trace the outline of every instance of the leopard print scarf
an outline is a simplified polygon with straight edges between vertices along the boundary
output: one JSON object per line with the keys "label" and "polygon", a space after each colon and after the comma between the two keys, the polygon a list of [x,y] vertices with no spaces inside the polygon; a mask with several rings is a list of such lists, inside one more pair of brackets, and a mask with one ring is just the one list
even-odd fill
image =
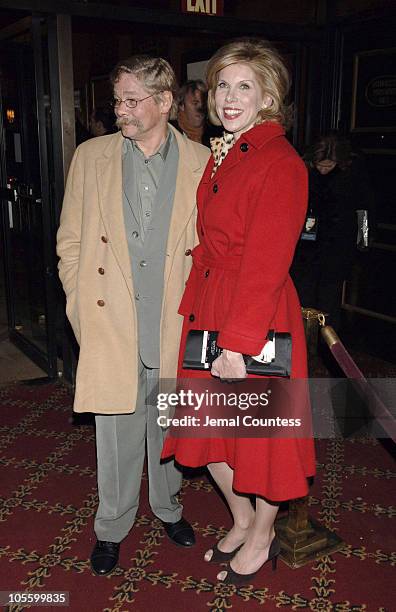
{"label": "leopard print scarf", "polygon": [[233,133],[224,132],[222,137],[214,137],[210,139],[210,144],[212,152],[214,159],[214,164],[212,172],[211,177],[212,178],[221,164],[224,160],[228,152],[233,146],[235,141]]}

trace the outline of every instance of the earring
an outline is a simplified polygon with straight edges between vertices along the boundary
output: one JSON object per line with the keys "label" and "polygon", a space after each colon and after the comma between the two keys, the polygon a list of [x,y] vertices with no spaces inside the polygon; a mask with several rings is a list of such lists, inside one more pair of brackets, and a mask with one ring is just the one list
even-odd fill
{"label": "earring", "polygon": [[273,101],[268,95],[267,100],[270,100],[266,102],[263,102],[263,110],[267,109],[268,108],[273,105]]}

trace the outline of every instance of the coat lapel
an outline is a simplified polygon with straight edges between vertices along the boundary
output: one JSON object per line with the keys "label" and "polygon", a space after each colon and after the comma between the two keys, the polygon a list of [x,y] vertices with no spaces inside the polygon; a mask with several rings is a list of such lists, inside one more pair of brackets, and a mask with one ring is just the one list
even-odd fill
{"label": "coat lapel", "polygon": [[[273,122],[265,122],[250,129],[241,136],[241,140],[236,142],[234,146],[229,151],[224,160],[212,178],[209,177],[209,182],[214,183],[220,178],[226,175],[241,161],[250,157],[252,150],[259,149],[266,145],[267,142],[285,134],[284,129],[280,124]],[[240,149],[242,142],[248,143],[249,153]]]}
{"label": "coat lapel", "polygon": [[[96,162],[97,179],[99,191],[99,202],[104,226],[114,253],[128,286],[131,296],[133,296],[133,287],[131,275],[131,267],[123,214],[122,193],[122,135],[119,133],[111,139],[102,156]],[[176,248],[196,206],[196,192],[201,175],[203,165],[197,156],[192,143],[171,126],[169,127],[175,135],[179,151],[179,157],[175,195],[167,243],[164,277],[165,285],[169,277]]]}
{"label": "coat lapel", "polygon": [[99,195],[99,203],[103,222],[110,244],[127,284],[129,291],[133,297],[133,288],[131,274],[131,268],[123,213],[122,190],[122,146],[123,138],[120,132],[113,137],[104,151],[103,156],[97,159],[96,164],[97,179]]}
{"label": "coat lapel", "polygon": [[167,244],[167,254],[165,266],[165,284],[168,278],[171,268],[174,255],[180,239],[191,217],[194,213],[194,209],[196,205],[196,193],[198,185],[202,172],[202,165],[195,152],[194,147],[189,140],[184,137],[176,130],[170,126],[176,138],[179,151],[179,157],[176,186],[174,201]]}

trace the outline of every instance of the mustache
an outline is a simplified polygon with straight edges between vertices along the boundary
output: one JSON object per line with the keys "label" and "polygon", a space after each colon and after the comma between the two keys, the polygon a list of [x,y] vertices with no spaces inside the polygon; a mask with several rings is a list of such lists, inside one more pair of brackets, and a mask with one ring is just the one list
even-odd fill
{"label": "mustache", "polygon": [[118,118],[117,117],[116,123],[115,121],[116,126],[120,128],[124,126],[132,125],[136,127],[142,127],[142,123],[138,120],[134,118],[122,117]]}

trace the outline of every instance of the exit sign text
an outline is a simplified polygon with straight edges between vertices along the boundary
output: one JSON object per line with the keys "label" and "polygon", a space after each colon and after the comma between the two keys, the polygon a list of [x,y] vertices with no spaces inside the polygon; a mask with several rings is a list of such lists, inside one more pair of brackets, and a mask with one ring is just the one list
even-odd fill
{"label": "exit sign text", "polygon": [[199,14],[214,15],[219,16],[223,15],[223,0],[182,0],[182,10],[183,12]]}

